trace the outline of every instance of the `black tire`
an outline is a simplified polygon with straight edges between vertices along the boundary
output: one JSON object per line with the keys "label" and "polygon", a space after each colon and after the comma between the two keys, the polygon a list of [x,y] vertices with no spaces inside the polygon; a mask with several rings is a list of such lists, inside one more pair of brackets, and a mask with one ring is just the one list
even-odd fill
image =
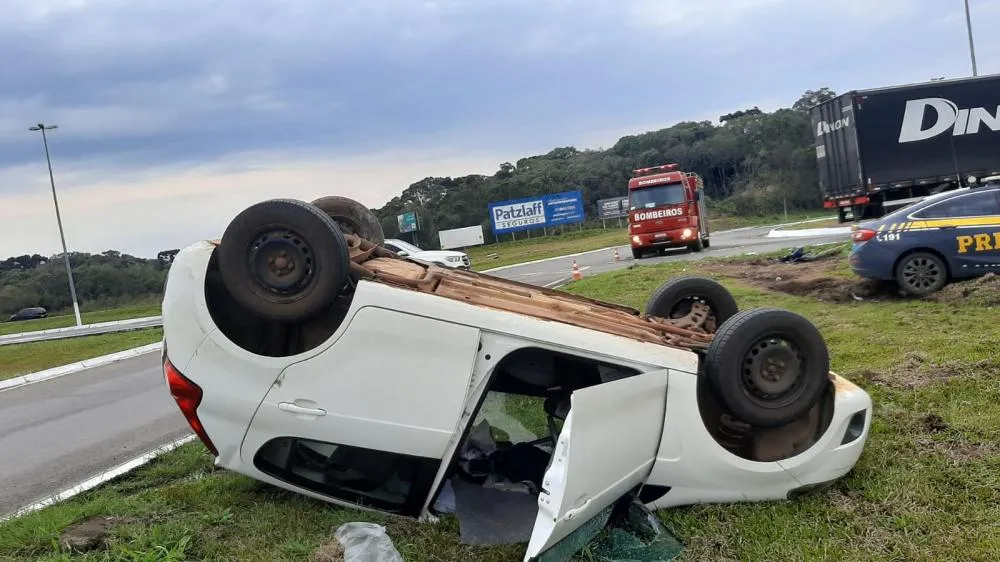
{"label": "black tire", "polygon": [[707,237],[703,239],[703,247],[705,248],[709,248],[710,246],[710,239],[711,238]]}
{"label": "black tire", "polygon": [[274,199],[257,203],[238,214],[229,224],[218,247],[218,264],[224,284],[235,300],[249,312],[264,319],[282,322],[294,322],[308,319],[327,309],[338,295],[348,279],[349,255],[345,238],[335,222],[318,208],[306,202],[289,199]]}
{"label": "black tire", "polygon": [[643,251],[640,249],[632,248],[632,250],[631,250],[633,258],[637,260],[642,258],[643,256]]}
{"label": "black tire", "polygon": [[384,231],[377,217],[367,207],[352,199],[339,196],[327,196],[315,200],[311,203],[335,220],[343,234],[354,234],[378,246],[384,244]]}
{"label": "black tire", "polygon": [[935,254],[927,252],[916,252],[906,256],[900,260],[896,267],[895,275],[897,284],[904,293],[915,296],[923,296],[940,290],[948,281],[948,274],[947,267],[943,260]]}
{"label": "black tire", "polygon": [[653,294],[647,302],[645,309],[645,314],[663,318],[682,317],[690,311],[692,302],[702,302],[710,308],[715,319],[715,325],[720,326],[739,311],[737,303],[730,292],[722,285],[710,278],[694,276],[680,276],[671,279],[660,286]]}
{"label": "black tire", "polygon": [[699,234],[696,242],[689,244],[688,247],[689,250],[694,253],[701,252],[703,248],[703,242]]}
{"label": "black tire", "polygon": [[792,312],[775,308],[761,308],[739,312],[720,327],[706,351],[705,360],[705,375],[710,386],[727,408],[740,419],[757,427],[775,427],[785,425],[802,417],[822,398],[829,382],[829,353],[823,337],[815,326],[805,318]]}

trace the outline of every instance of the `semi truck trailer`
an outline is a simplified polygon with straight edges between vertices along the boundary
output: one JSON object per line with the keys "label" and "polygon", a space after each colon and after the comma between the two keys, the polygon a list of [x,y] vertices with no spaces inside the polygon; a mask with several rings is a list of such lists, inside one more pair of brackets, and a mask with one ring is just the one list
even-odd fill
{"label": "semi truck trailer", "polygon": [[821,191],[825,208],[837,208],[840,222],[875,218],[939,192],[973,184],[983,177],[1000,174],[1000,78],[1000,74],[973,78],[955,79],[873,89],[851,91],[817,105],[811,111]]}

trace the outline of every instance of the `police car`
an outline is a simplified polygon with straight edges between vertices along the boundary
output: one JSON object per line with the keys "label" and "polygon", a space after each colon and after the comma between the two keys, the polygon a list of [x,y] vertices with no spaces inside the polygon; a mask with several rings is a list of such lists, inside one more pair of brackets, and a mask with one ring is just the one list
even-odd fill
{"label": "police car", "polygon": [[940,193],[880,218],[853,226],[852,231],[853,246],[849,259],[852,270],[861,277],[878,280],[894,280],[903,292],[916,296],[925,295],[939,290],[949,282],[983,275],[989,272],[1000,272],[1000,175],[984,178],[983,184]]}

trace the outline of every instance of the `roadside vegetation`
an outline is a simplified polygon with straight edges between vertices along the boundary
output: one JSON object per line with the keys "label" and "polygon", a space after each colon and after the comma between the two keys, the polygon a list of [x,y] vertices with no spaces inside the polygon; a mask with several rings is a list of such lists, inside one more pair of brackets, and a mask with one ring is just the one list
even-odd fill
{"label": "roadside vegetation", "polygon": [[[904,299],[883,286],[868,286],[851,275],[843,255],[813,263],[782,264],[769,255],[634,267],[570,283],[564,290],[641,308],[654,289],[667,278],[680,274],[705,274],[716,278],[733,291],[741,307],[780,306],[803,314],[819,326],[831,348],[832,368],[869,391],[876,405],[871,439],[854,472],[828,490],[790,502],[685,507],[659,513],[667,525],[686,544],[681,560],[995,560],[1000,548],[1000,348],[1000,329],[994,320],[1000,301],[998,276],[954,285],[930,299]],[[406,560],[519,560],[524,547],[475,548],[459,544],[457,521],[448,517],[439,525],[421,524],[336,508],[214,468],[204,448],[196,441],[104,486],[20,519],[0,524],[0,557],[18,560],[167,560],[218,559],[303,560],[331,539],[340,523],[362,520],[382,523]],[[58,547],[60,534],[88,517],[110,517],[106,551],[72,555]]]}
{"label": "roadside vegetation", "polygon": [[162,340],[162,328],[151,328],[140,330],[17,344],[0,346],[0,381],[54,367],[76,362],[157,342]]}
{"label": "roadside vegetation", "polygon": [[[84,324],[89,324],[155,316],[159,316],[161,312],[161,301],[159,297],[146,297],[131,303],[124,303],[119,307],[93,311],[81,310],[81,319]],[[52,316],[42,319],[0,323],[0,335],[37,331],[64,327],[75,326],[76,322],[72,310],[67,314],[63,314]]]}

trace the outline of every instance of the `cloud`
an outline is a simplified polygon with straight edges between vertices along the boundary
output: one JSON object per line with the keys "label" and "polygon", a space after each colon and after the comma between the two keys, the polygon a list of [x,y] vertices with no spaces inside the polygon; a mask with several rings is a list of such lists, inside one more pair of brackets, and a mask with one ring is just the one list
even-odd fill
{"label": "cloud", "polygon": [[[499,163],[516,157],[509,154],[466,154],[460,157],[438,152],[399,151],[336,159],[324,159],[312,154],[304,156],[284,153],[257,153],[234,156],[214,164],[182,170],[159,170],[153,173],[98,180],[85,173],[56,174],[57,191],[68,246],[71,251],[101,252],[110,248],[150,258],[161,250],[184,246],[196,240],[221,236],[230,219],[245,207],[268,198],[290,197],[308,201],[328,194],[346,195],[374,208],[397,194],[412,181],[429,176],[495,173]],[[44,171],[21,168],[4,175],[4,182],[17,174],[31,189],[5,198],[0,215],[0,256],[37,252],[47,256],[61,251],[50,188]],[[93,182],[67,190],[59,188],[66,177]]]}
{"label": "cloud", "polygon": [[[610,146],[620,136],[666,126],[683,119],[712,119],[738,108],[790,106],[804,90],[828,85],[839,91],[969,73],[963,6],[900,0],[806,3],[789,0],[475,0],[379,0],[288,0],[278,3],[255,0],[0,0],[0,49],[6,60],[0,79],[0,217],[4,236],[0,252],[58,251],[41,142],[27,127],[40,121],[60,125],[49,137],[60,196],[66,198],[68,240],[96,250],[116,247],[145,253],[220,229],[223,219],[251,199],[290,187],[308,194],[313,186],[356,185],[375,207],[423,176],[493,171],[497,163],[563,146]],[[1000,42],[986,31],[1000,23],[1000,1],[972,0],[980,74],[1000,70]],[[401,158],[386,168],[387,154]]]}

